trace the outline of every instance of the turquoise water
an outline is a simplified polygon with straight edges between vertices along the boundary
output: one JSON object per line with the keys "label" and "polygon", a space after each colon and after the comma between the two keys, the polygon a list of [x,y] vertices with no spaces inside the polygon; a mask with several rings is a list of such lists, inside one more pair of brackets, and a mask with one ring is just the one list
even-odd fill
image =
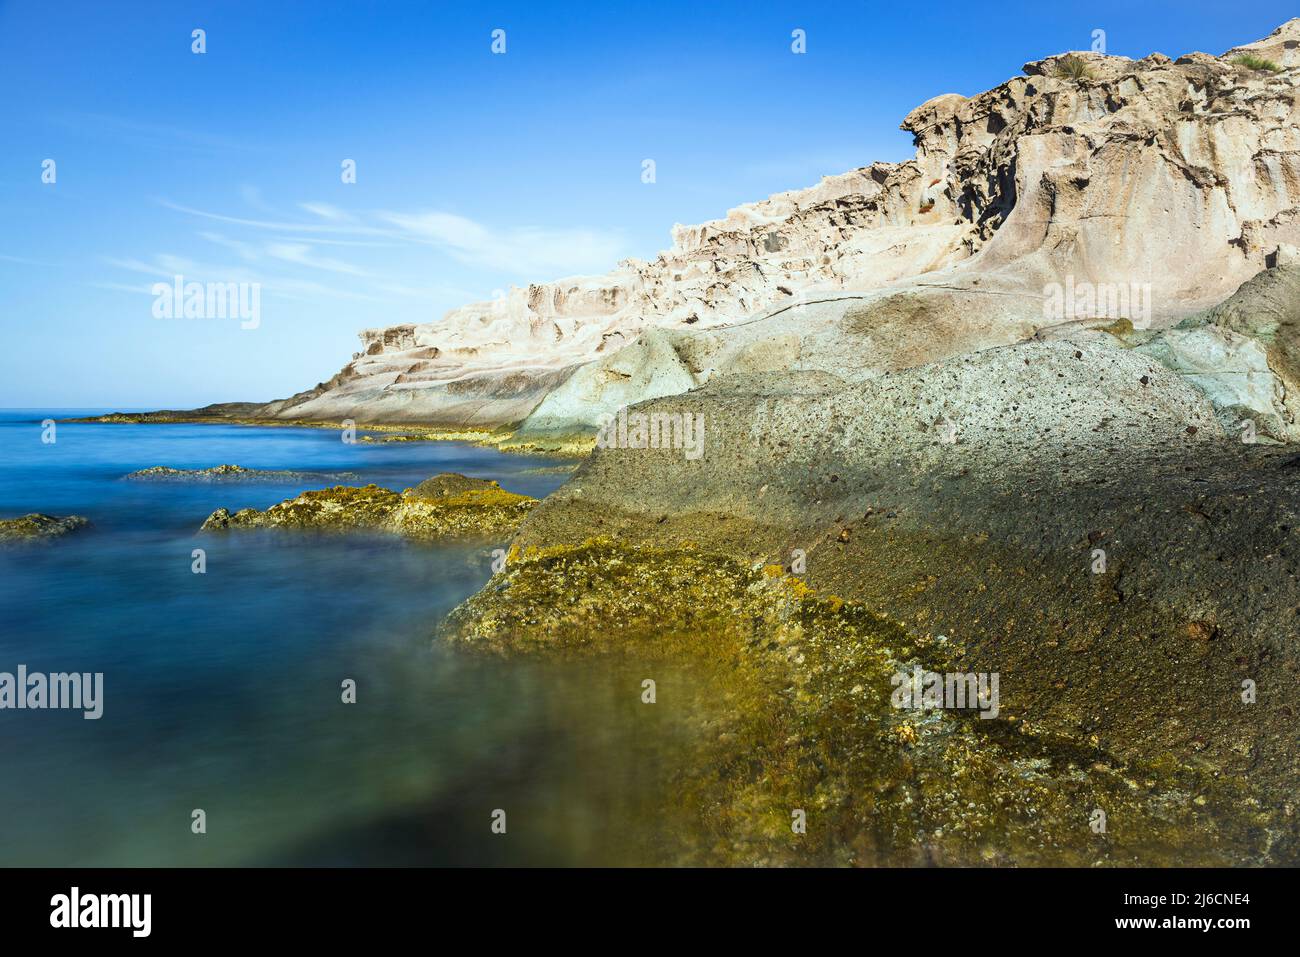
{"label": "turquoise water", "polygon": [[[599,864],[635,862],[646,802],[656,801],[654,761],[637,750],[656,718],[638,706],[639,676],[616,668],[473,660],[430,640],[438,618],[488,581],[492,545],[432,547],[379,536],[322,536],[266,531],[216,537],[196,531],[214,508],[265,507],[301,491],[300,485],[128,482],[122,475],[152,465],[199,469],[229,462],[252,468],[348,472],[397,490],[445,470],[496,479],[507,489],[540,497],[564,482],[566,474],[528,474],[553,462],[455,443],[345,444],[330,430],[202,425],[59,424],[55,444],[42,444],[40,420],[105,410],[0,411],[0,518],[34,512],[86,515],[93,526],[49,545],[0,548],[0,671],[104,672],[103,718],[86,721],[78,711],[0,710],[0,863],[7,865],[401,864]],[[207,574],[191,573],[192,548],[206,549]],[[495,809],[507,811],[507,835],[490,832]],[[191,833],[192,810],[206,812],[207,834]],[[341,682],[357,682],[357,704],[341,702]]]}

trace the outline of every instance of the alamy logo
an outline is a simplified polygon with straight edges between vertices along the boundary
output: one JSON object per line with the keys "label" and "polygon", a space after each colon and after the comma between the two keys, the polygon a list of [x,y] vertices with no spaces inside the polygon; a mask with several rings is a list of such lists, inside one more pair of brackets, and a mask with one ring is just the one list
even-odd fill
{"label": "alamy logo", "polygon": [[1150,283],[1107,283],[1075,282],[1073,275],[1067,275],[1064,283],[1049,283],[1044,288],[1043,318],[1056,321],[1105,318],[1130,320],[1134,327],[1144,328],[1151,320],[1152,288]]}
{"label": "alamy logo", "polygon": [[153,284],[150,291],[154,297],[153,317],[163,319],[183,318],[188,319],[240,319],[240,329],[256,329],[260,324],[260,305],[261,283],[214,283],[186,282],[183,275],[175,275],[171,284],[160,282]]}
{"label": "alamy logo", "polygon": [[890,698],[894,708],[909,710],[964,709],[979,709],[981,719],[996,719],[1000,713],[999,692],[999,673],[939,673],[927,671],[916,665],[911,673],[899,671],[892,676],[891,683],[895,689]]}
{"label": "alamy logo", "polygon": [[617,415],[604,414],[600,416],[595,445],[601,449],[681,449],[686,459],[697,460],[702,457],[704,450],[704,417],[703,413],[638,412],[630,413],[622,408]]}
{"label": "alamy logo", "polygon": [[103,711],[103,673],[52,673],[28,672],[26,665],[19,664],[15,673],[0,672],[0,709],[74,709],[83,710],[83,718],[91,720],[101,718]]}
{"label": "alamy logo", "polygon": [[56,894],[51,899],[50,926],[56,928],[130,928],[135,938],[149,937],[151,930],[151,894],[82,894],[77,886],[73,886],[68,894]]}

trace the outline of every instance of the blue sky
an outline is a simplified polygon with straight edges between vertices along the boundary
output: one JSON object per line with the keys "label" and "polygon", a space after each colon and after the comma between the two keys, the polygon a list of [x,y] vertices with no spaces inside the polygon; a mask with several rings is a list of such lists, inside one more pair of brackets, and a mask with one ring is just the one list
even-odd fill
{"label": "blue sky", "polygon": [[[1296,11],[1282,2],[1088,3],[628,3],[245,2],[0,0],[0,407],[188,407],[209,402],[279,398],[328,378],[349,359],[360,328],[438,319],[447,309],[515,285],[606,269],[625,256],[649,258],[669,244],[669,227],[719,217],[730,207],[877,160],[902,160],[913,151],[897,124],[912,107],[939,93],[975,94],[1018,74],[1024,61],[1090,45],[1092,30],[1103,28],[1112,54],[1218,52],[1268,34]],[[254,330],[230,321],[155,319],[150,285],[179,273],[196,282],[261,282],[261,324]],[[506,54],[491,53],[491,31],[506,30]],[[807,31],[807,53],[789,49],[794,28]],[[206,30],[206,54],[190,51],[195,28]],[[344,159],[356,160],[356,183],[340,181]],[[642,183],[642,160],[656,162],[656,183]],[[56,183],[41,183],[45,159],[56,160]]]}

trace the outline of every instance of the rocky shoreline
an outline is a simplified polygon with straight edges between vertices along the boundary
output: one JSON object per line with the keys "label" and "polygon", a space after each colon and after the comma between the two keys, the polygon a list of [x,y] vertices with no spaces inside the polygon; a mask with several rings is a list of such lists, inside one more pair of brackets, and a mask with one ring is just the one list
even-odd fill
{"label": "rocky shoreline", "polygon": [[[895,631],[882,647],[951,648],[952,659],[924,665],[1001,676],[1002,714],[969,739],[960,761],[929,768],[937,781],[964,777],[966,762],[987,768],[1045,738],[1074,757],[1039,767],[1044,782],[1061,775],[1083,789],[1059,806],[1035,806],[1025,819],[939,820],[940,832],[1040,835],[1044,846],[1000,844],[986,862],[1045,864],[1296,863],[1300,757],[1295,730],[1300,653],[1293,636],[1300,608],[1300,451],[1291,444],[1290,381],[1284,362],[1271,360],[1260,390],[1269,405],[1251,408],[1249,390],[1215,387],[1226,379],[1164,363],[1152,345],[1174,335],[1092,323],[852,383],[819,373],[722,377],[692,392],[635,406],[645,418],[699,417],[706,427],[706,454],[696,461],[668,443],[630,443],[598,449],[568,483],[533,510],[511,549],[516,566],[455,614],[449,635],[471,649],[558,654],[625,642],[592,639],[620,621],[620,608],[646,609],[639,641],[676,635],[678,652],[707,657],[719,633],[738,630],[734,654],[756,668],[786,641],[764,613],[723,601],[716,620],[706,595],[683,605],[676,596],[691,593],[675,562],[750,588],[749,568],[770,568],[799,593],[887,616]],[[827,808],[845,848],[873,841],[867,861],[979,863],[989,847],[981,838],[934,843],[914,820],[911,840],[882,849],[849,797]],[[1211,312],[1178,328],[1204,331],[1219,315],[1266,317],[1258,291],[1284,288],[1296,273],[1277,267]],[[750,850],[721,858],[739,864],[785,859],[757,836],[777,807],[733,816],[727,838]],[[1147,781],[1152,806],[1122,808],[1127,830],[1120,839],[1113,801],[1095,790],[1113,773]],[[1295,303],[1253,326],[1271,355],[1288,355]],[[777,685],[815,684],[820,668],[796,640]],[[840,715],[827,741],[853,735],[852,717],[829,690],[804,702],[812,712]],[[843,796],[875,790],[879,783],[863,768],[827,773]],[[1014,790],[987,779],[975,789],[998,805],[1014,806]],[[830,629],[818,640],[849,654],[855,632]],[[754,741],[741,734],[715,760],[740,760]],[[1087,816],[1100,808],[1111,823],[1107,841],[1091,831]],[[1212,830],[1230,818],[1225,802],[1246,813],[1231,835]],[[859,706],[891,714],[880,684]],[[590,578],[603,570],[620,583],[609,595]],[[787,693],[773,693],[766,703],[772,715],[789,705]],[[773,767],[755,771],[773,788],[785,773]],[[752,799],[713,793],[713,807]],[[527,582],[534,576],[548,584],[544,599]]]}
{"label": "rocky shoreline", "polygon": [[[1031,342],[900,373],[851,389],[825,379],[725,382],[637,408],[704,415],[710,435],[706,457],[693,462],[672,448],[603,448],[529,516],[512,548],[512,566],[453,617],[452,635],[471,648],[553,653],[623,643],[621,627],[600,640],[625,608],[644,609],[642,640],[675,636],[679,652],[707,657],[720,632],[736,631],[735,655],[768,662],[784,632],[756,610],[702,596],[683,604],[692,587],[662,553],[689,553],[692,579],[721,573],[738,588],[751,567],[774,568],[789,589],[889,616],[892,630],[883,647],[935,648],[942,635],[962,671],[1001,675],[1002,714],[969,740],[959,762],[931,766],[936,781],[965,776],[967,762],[986,769],[1046,738],[1071,755],[1013,779],[971,786],[1000,807],[1037,781],[1059,797],[1062,777],[1083,789],[1059,805],[1023,807],[1021,820],[938,818],[938,830],[1005,835],[988,863],[1296,863],[1300,757],[1295,731],[1300,652],[1292,638],[1300,609],[1300,454],[1291,447],[1244,443],[1224,431],[1212,402],[1158,362],[1084,338],[1079,341]],[[988,846],[977,838],[934,843],[914,820],[913,841],[871,851],[895,862],[978,863]],[[845,804],[826,806],[846,848],[868,840],[874,823],[851,810],[853,799],[879,783],[862,768],[829,775]],[[775,805],[733,819],[728,839],[761,848],[722,858],[756,864],[777,853],[759,836]],[[1113,802],[1096,790],[1116,774],[1148,782],[1151,807],[1125,806],[1122,840]],[[839,714],[823,742],[854,734],[858,717],[828,691],[805,702],[813,714]],[[815,683],[822,668],[795,639],[779,687]],[[598,566],[614,572],[619,586],[605,595],[583,563],[595,540],[605,542]],[[817,640],[831,661],[852,648],[853,632],[829,627]],[[1110,840],[1096,840],[1087,816],[1100,807],[1111,821]],[[741,734],[716,760],[740,761],[754,742]],[[888,715],[888,696],[877,685],[858,705]],[[1227,804],[1249,814],[1226,835]],[[550,591],[543,599],[524,581],[543,575]],[[789,704],[784,691],[766,699],[773,714]],[[774,766],[754,772],[774,786],[783,774]],[[847,675],[867,675],[866,664],[845,659]],[[898,739],[894,759],[909,753],[912,743]],[[1009,836],[1023,827],[1023,847]]]}
{"label": "rocky shoreline", "polygon": [[[692,695],[666,682],[657,693],[696,716],[696,748],[670,782],[685,819],[665,842],[664,863],[703,865],[922,865],[1167,866],[1256,864],[1295,860],[1297,822],[1282,808],[1261,803],[1238,779],[1152,750],[1145,758],[1124,759],[1088,735],[1067,734],[1040,720],[1031,702],[1017,697],[1015,711],[988,722],[969,712],[891,708],[891,676],[920,667],[937,671],[968,670],[973,649],[960,640],[919,634],[856,603],[816,590],[777,566],[750,565],[726,555],[689,546],[626,545],[606,537],[578,544],[513,550],[506,570],[451,616],[441,633],[460,647],[479,653],[634,656],[652,676],[667,663],[687,663],[704,685]],[[806,836],[791,832],[794,812],[806,814]],[[1089,824],[1100,810],[1110,826],[1100,835]]]}
{"label": "rocky shoreline", "polygon": [[[571,480],[541,503],[455,476],[400,493],[375,486],[310,491],[264,511],[213,512],[205,531],[260,527],[374,529],[422,538],[485,532],[513,539],[504,568],[440,628],[442,637],[471,654],[618,655],[692,668],[707,690],[681,703],[698,723],[697,749],[674,780],[686,824],[664,838],[665,862],[744,864],[1266,865],[1300,863],[1300,693],[1300,205],[1300,68],[1286,60],[1300,43],[1300,19],[1262,40],[1215,55],[1045,58],[990,92],[932,97],[904,119],[918,152],[907,164],[874,164],[674,232],[674,247],[652,263],[625,262],[608,275],[535,284],[499,303],[464,306],[439,323],[363,331],[363,350],[332,380],[279,402],[100,417],[104,423],[213,422],[340,428],[350,418],[376,442],[455,438],[515,451],[586,455]],[[998,678],[997,713],[897,706],[895,678],[916,671]],[[696,423],[691,444],[672,430]]]}

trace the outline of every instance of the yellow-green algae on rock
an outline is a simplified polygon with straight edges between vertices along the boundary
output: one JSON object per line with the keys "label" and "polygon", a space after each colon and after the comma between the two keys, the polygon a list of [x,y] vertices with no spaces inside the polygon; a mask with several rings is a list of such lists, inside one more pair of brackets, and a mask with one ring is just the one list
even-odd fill
{"label": "yellow-green algae on rock", "polygon": [[250,508],[232,514],[225,508],[215,510],[203,524],[202,530],[211,531],[253,528],[282,528],[324,530],[372,530],[390,532],[417,539],[481,536],[512,533],[536,503],[534,498],[505,491],[496,482],[446,473],[400,493],[372,484],[363,487],[343,486],[308,491],[262,511]]}
{"label": "yellow-green algae on rock", "polygon": [[[759,865],[1227,865],[1265,862],[1281,841],[1295,847],[1295,818],[1259,807],[1235,782],[1174,764],[1129,764],[1092,745],[1039,732],[1014,714],[1014,688],[1003,687],[1002,715],[987,721],[970,711],[897,709],[891,706],[892,677],[917,665],[938,672],[963,671],[961,645],[909,633],[858,604],[815,592],[777,566],[751,566],[691,547],[628,546],[598,537],[581,544],[511,550],[505,570],[449,617],[442,635],[461,647],[491,654],[618,655],[644,663],[687,666],[699,683],[679,696],[660,686],[656,707],[689,707],[696,732],[665,791],[659,857],[663,863]],[[792,816],[800,808],[807,814],[807,833],[793,833]],[[1095,831],[1098,809],[1105,813],[1105,833]]]}
{"label": "yellow-green algae on rock", "polygon": [[0,519],[0,543],[13,543],[43,541],[60,537],[89,525],[89,520],[81,516],[70,516],[60,517],[37,513],[32,513],[17,518],[7,519]]}

